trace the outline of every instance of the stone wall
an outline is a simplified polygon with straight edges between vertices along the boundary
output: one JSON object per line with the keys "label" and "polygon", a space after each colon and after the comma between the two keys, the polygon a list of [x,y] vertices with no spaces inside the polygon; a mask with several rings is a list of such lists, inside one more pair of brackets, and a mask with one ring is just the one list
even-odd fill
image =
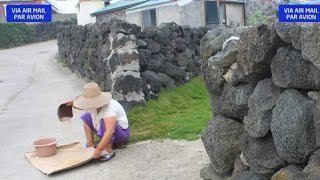
{"label": "stone wall", "polygon": [[195,76],[200,75],[201,60],[199,56],[199,49],[200,39],[203,37],[207,30],[203,28],[193,29],[188,26],[180,26],[174,23],[167,23],[157,27],[150,27],[142,31],[139,26],[119,20],[113,20],[105,22],[83,26],[75,26],[65,27],[58,36],[58,44],[60,57],[67,63],[70,69],[91,80],[98,83],[103,90],[112,92],[114,98],[121,102],[128,111],[133,106],[139,104],[144,104],[146,99],[156,98],[158,93],[162,90],[169,89],[186,82]]}
{"label": "stone wall", "polygon": [[[33,38],[32,42],[38,42],[45,41],[58,38],[57,37],[57,35],[62,27],[65,27],[70,25],[74,25],[76,24],[76,20],[75,19],[73,20],[61,21],[57,21],[49,23],[44,23],[34,24],[35,30],[35,35],[31,37]],[[31,43],[30,41],[29,43]]]}
{"label": "stone wall", "polygon": [[202,140],[212,163],[202,170],[200,176],[205,179],[230,179],[234,180],[265,179],[316,179],[320,177],[320,128],[320,80],[320,56],[318,52],[320,47],[317,38],[320,34],[320,24],[287,24],[271,21],[267,25],[263,24],[256,27],[243,27],[234,29],[218,28],[208,32],[201,41],[201,55],[204,59],[203,68],[203,73],[207,87],[210,93],[214,117],[202,135]]}
{"label": "stone wall", "polygon": [[114,19],[125,20],[126,18],[125,11],[123,10],[121,11],[117,11],[111,12],[104,14],[100,14],[96,15],[96,22],[99,23],[106,22]]}

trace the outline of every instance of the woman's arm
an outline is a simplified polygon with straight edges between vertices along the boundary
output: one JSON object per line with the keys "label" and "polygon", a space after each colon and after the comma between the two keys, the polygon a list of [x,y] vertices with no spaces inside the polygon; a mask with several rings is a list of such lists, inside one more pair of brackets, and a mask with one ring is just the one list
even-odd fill
{"label": "woman's arm", "polygon": [[69,99],[70,100],[65,101],[64,105],[65,103],[67,107],[71,106],[76,109],[80,110],[84,110],[79,108],[78,108],[73,105],[73,100]]}

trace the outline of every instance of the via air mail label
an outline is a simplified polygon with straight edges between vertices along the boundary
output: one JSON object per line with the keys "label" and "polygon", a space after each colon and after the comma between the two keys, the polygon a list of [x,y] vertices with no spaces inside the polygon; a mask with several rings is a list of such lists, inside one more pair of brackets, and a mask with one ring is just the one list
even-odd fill
{"label": "via air mail label", "polygon": [[320,5],[311,5],[303,4],[305,5],[300,4],[298,5],[279,5],[279,21],[282,22],[320,22]]}
{"label": "via air mail label", "polygon": [[25,5],[7,5],[6,8],[6,12],[7,22],[51,22],[52,14],[52,9],[51,5],[45,4],[33,4],[28,5],[24,4]]}

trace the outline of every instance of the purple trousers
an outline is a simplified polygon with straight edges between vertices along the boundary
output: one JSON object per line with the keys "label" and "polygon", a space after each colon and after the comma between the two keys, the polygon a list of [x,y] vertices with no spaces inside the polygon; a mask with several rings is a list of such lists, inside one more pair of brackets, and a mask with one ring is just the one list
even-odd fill
{"label": "purple trousers", "polygon": [[[113,145],[116,144],[121,144],[127,142],[129,138],[130,134],[130,130],[129,128],[125,129],[122,129],[120,125],[117,122],[115,126],[115,131],[109,143]],[[101,118],[100,123],[100,125],[98,130],[94,128],[92,120],[91,115],[89,112],[85,112],[81,117],[81,118],[92,130],[95,134],[101,138],[102,138],[107,128],[103,120]]]}

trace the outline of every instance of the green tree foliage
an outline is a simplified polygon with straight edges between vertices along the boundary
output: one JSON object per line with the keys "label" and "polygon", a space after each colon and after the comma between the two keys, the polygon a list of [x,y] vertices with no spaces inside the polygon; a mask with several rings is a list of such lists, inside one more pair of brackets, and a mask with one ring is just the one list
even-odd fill
{"label": "green tree foliage", "polygon": [[20,45],[25,44],[31,41],[32,37],[34,37],[36,33],[35,30],[35,26],[33,25],[28,25],[24,23],[0,23],[0,48],[8,48]]}
{"label": "green tree foliage", "polygon": [[259,23],[266,23],[269,17],[269,16],[263,14],[263,12],[259,10],[255,11],[250,17],[249,15],[248,21],[248,25],[253,26]]}
{"label": "green tree foliage", "polygon": [[29,24],[23,23],[0,23],[0,48],[9,48],[22,45],[25,44],[44,41],[56,38],[57,34],[62,26],[66,26],[76,24],[76,20],[72,20],[68,21],[69,20],[65,21],[59,21],[48,23]]}

